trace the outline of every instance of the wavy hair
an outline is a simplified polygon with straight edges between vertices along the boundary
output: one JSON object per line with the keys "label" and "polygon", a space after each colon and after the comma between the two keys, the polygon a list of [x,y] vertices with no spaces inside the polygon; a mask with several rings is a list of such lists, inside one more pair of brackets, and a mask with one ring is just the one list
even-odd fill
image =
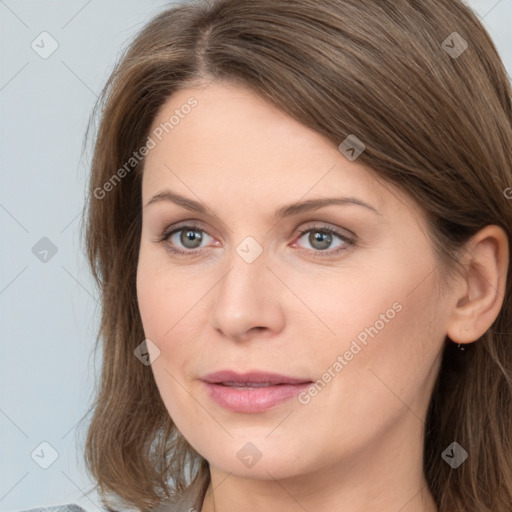
{"label": "wavy hair", "polygon": [[[176,90],[219,80],[245,85],[284,112],[337,145],[353,133],[367,146],[357,161],[371,169],[378,178],[398,186],[421,206],[429,223],[429,235],[446,275],[456,270],[459,251],[470,237],[488,224],[500,225],[512,241],[512,96],[510,80],[490,36],[470,8],[460,0],[219,0],[177,3],[155,17],[135,36],[113,69],[92,115],[101,118],[95,133],[88,197],[83,216],[87,257],[101,296],[101,319],[95,349],[102,348],[102,367],[87,433],[85,459],[104,502],[114,498],[142,511],[192,492],[203,496],[209,482],[209,465],[178,432],[161,399],[150,368],[133,356],[144,335],[136,295],[136,272],[141,229],[141,181],[145,158],[133,156],[146,143],[151,125],[163,105]],[[448,338],[427,415],[423,462],[426,479],[440,512],[511,512],[512,504],[512,289],[509,277],[501,313],[485,334],[461,353]],[[441,452],[455,440],[471,455],[456,471],[442,460]]]}

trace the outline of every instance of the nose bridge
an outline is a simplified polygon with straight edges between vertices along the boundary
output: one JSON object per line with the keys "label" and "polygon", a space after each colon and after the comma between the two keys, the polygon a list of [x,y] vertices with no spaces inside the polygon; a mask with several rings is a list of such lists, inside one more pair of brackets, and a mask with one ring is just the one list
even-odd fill
{"label": "nose bridge", "polygon": [[263,302],[264,296],[268,289],[261,285],[268,281],[269,270],[266,266],[267,262],[267,255],[262,252],[257,256],[254,247],[248,246],[247,242],[242,242],[233,252],[229,261],[229,270],[219,284],[219,288],[216,303],[217,305],[228,309],[240,317],[248,317],[248,312],[252,311],[255,313]]}
{"label": "nose bridge", "polygon": [[263,247],[252,237],[247,237],[235,248],[230,256],[228,270],[218,284],[211,319],[213,326],[230,338],[243,338],[246,332],[255,327],[267,329],[272,331],[279,330],[282,325],[282,315],[279,297],[279,283],[267,267],[268,261],[267,254],[263,251]]}

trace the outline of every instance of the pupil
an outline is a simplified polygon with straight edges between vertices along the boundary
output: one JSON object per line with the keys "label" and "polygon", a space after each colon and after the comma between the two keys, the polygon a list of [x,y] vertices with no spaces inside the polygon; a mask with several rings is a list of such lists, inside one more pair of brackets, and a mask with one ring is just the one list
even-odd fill
{"label": "pupil", "polygon": [[[194,248],[201,244],[202,236],[198,231],[191,230],[187,230],[189,231],[182,231],[181,241],[185,246],[189,247]],[[196,245],[192,244],[192,247],[188,245],[187,246],[188,242],[194,242],[196,241],[199,243],[195,244]]]}
{"label": "pupil", "polygon": [[[310,242],[312,246],[322,250],[328,248],[331,242],[332,238],[331,234],[317,231],[318,232],[311,232],[310,237]],[[320,245],[314,245],[318,243]]]}

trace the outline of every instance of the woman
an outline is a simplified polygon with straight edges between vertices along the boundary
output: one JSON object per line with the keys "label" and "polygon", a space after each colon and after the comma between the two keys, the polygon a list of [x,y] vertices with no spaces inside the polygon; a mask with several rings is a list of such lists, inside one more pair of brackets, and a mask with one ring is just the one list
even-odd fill
{"label": "woman", "polygon": [[509,248],[512,226],[512,94],[506,72],[486,31],[468,7],[458,0],[288,0],[220,1],[178,4],[152,20],[129,47],[105,87],[92,167],[86,229],[88,256],[102,295],[103,312],[99,336],[105,362],[85,448],[88,466],[109,509],[230,511],[295,511],[510,512],[512,506],[512,311]]}

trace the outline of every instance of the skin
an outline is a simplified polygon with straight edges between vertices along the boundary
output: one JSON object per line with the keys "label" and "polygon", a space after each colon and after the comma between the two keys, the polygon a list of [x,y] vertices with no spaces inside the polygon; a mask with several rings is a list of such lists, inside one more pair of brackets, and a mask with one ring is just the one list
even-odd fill
{"label": "skin", "polygon": [[[471,240],[465,253],[466,274],[455,277],[449,288],[435,280],[439,269],[422,209],[397,189],[380,181],[356,160],[351,163],[332,143],[275,108],[246,88],[215,82],[205,89],[191,88],[174,93],[152,123],[155,129],[193,96],[199,103],[147,156],[142,184],[143,220],[137,280],[139,306],[145,334],[161,352],[152,364],[155,380],[169,414],[184,437],[210,463],[211,481],[201,512],[312,511],[345,511],[436,512],[422,469],[424,421],[446,336],[459,344],[474,341],[492,324],[501,307],[508,262],[507,236],[497,226],[488,226]],[[317,380],[330,368],[335,377],[305,405],[295,398],[257,415],[228,411],[211,400],[199,378],[221,368],[239,371],[261,370]],[[273,211],[295,201],[342,196],[359,198],[379,212],[357,205],[332,205],[277,220]],[[355,356],[337,373],[331,368],[361,332],[373,325],[397,302],[402,307]],[[164,243],[157,240],[165,230],[181,221],[199,226],[202,242],[195,245],[176,234]],[[205,204],[209,214],[194,213],[170,201],[147,202],[165,189]],[[309,237],[326,225],[357,241],[353,246],[334,236],[326,249]],[[264,250],[251,264],[237,254],[236,248],[250,235]],[[246,467],[236,454],[248,442],[255,444],[262,458],[251,467]],[[168,247],[191,252],[197,247],[195,255],[174,255]],[[301,235],[301,227],[314,230]]]}

